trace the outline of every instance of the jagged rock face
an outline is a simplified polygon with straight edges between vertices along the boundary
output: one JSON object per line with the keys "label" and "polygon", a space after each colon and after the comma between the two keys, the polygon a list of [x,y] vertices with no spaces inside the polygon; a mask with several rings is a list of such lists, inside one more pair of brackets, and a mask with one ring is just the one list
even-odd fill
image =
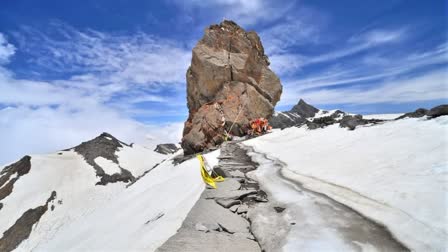
{"label": "jagged rock face", "polygon": [[244,126],[248,124],[250,120],[260,117],[268,118],[272,115],[275,104],[279,101],[282,91],[282,87],[279,79],[269,68],[269,62],[258,35],[254,32],[247,32],[232,21],[224,21],[220,24],[207,27],[204,36],[193,49],[191,65],[187,72],[187,100],[189,111],[189,117],[185,124],[182,142],[182,146],[186,154],[194,153],[218,145],[224,141],[224,130],[231,131],[235,135],[240,136],[245,134]]}
{"label": "jagged rock face", "polygon": [[158,144],[154,150],[156,152],[163,154],[172,154],[179,150],[178,146],[177,146],[174,144],[166,143],[168,144]]}
{"label": "jagged rock face", "polygon": [[[298,103],[291,110],[278,113],[274,114],[269,120],[270,125],[274,128],[280,128],[282,129],[307,123],[307,118],[313,117],[320,111],[313,106],[308,104],[301,98]],[[342,111],[336,111],[333,116],[339,116]]]}
{"label": "jagged rock face", "polygon": [[290,112],[294,112],[306,118],[315,116],[315,114],[320,110],[308,104],[302,99],[300,99],[297,105],[294,106],[290,111]]}

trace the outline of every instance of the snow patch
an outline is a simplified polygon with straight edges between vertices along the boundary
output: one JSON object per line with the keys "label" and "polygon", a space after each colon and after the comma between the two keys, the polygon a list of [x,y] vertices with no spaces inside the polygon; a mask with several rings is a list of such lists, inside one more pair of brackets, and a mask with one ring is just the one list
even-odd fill
{"label": "snow patch", "polygon": [[172,155],[164,155],[153,151],[141,145],[133,144],[132,147],[125,146],[115,153],[120,166],[129,171],[136,177],[140,176],[146,171],[152,168],[156,164],[162,161],[167,158],[172,157]]}
{"label": "snow patch", "polygon": [[98,157],[94,159],[94,162],[102,168],[106,174],[110,175],[121,172],[119,165],[110,160],[106,159],[102,157]]}
{"label": "snow patch", "polygon": [[377,119],[388,120],[392,120],[402,115],[403,115],[403,113],[399,113],[397,114],[375,114],[363,115],[363,118],[366,119]]}

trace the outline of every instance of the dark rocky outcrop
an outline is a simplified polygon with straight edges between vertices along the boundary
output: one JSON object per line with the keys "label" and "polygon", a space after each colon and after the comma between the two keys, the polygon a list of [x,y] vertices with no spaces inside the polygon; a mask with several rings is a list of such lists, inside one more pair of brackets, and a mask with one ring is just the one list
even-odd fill
{"label": "dark rocky outcrop", "polygon": [[419,108],[413,112],[409,112],[404,114],[405,115],[400,116],[397,118],[395,119],[397,120],[405,118],[417,118],[422,117],[428,114],[428,110],[423,108]]}
{"label": "dark rocky outcrop", "polygon": [[340,121],[340,127],[344,128],[348,128],[349,130],[353,130],[358,126],[360,125],[375,124],[383,122],[385,120],[375,119],[363,119],[362,115],[345,115]]}
{"label": "dark rocky outcrop", "polygon": [[54,190],[44,205],[25,211],[20,218],[18,218],[14,224],[4,232],[0,240],[0,251],[5,252],[13,251],[15,249],[19,246],[21,242],[27,239],[31,233],[33,226],[40,220],[43,215],[47,212],[49,203],[53,201],[56,197],[56,193]]}
{"label": "dark rocky outcrop", "polygon": [[323,128],[330,125],[337,123],[339,121],[332,116],[326,116],[324,117],[315,118],[311,121],[306,121],[306,126],[307,124],[308,129],[312,130],[314,129]]}
{"label": "dark rocky outcrop", "polygon": [[448,115],[448,104],[446,105],[441,105],[434,107],[428,111],[427,115],[431,118],[435,118],[441,116]]}
{"label": "dark rocky outcrop", "polygon": [[424,116],[428,116],[429,119],[436,118],[440,116],[448,115],[448,104],[444,104],[431,108],[430,110],[422,108],[417,109],[413,112],[406,113],[403,115],[396,118],[395,120],[398,120],[406,118],[419,118]]}
{"label": "dark rocky outcrop", "polygon": [[169,144],[170,143],[166,144],[158,144],[154,150],[156,152],[163,154],[172,154],[176,152],[176,151],[180,149],[174,144]]}
{"label": "dark rocky outcrop", "polygon": [[268,118],[272,115],[274,107],[280,98],[282,87],[279,79],[269,68],[269,62],[258,35],[254,32],[247,32],[235,23],[231,21],[224,21],[218,25],[213,25],[207,28],[203,37],[193,49],[191,65],[187,72],[187,99],[189,111],[189,115],[184,127],[182,145],[185,154],[192,154],[221,144],[225,138],[225,131],[231,131],[232,135],[241,136],[246,133],[246,128],[250,120],[261,117]]}
{"label": "dark rocky outcrop", "polygon": [[[29,156],[24,156],[24,157],[15,163],[5,167],[0,173],[0,200],[2,200],[8,196],[12,192],[15,182],[20,179],[22,175],[28,174],[31,168],[31,157]],[[9,179],[15,174],[17,174],[15,178]]]}
{"label": "dark rocky outcrop", "polygon": [[83,156],[87,163],[92,166],[95,170],[98,177],[100,177],[100,181],[96,185],[105,185],[109,183],[120,182],[130,182],[135,180],[135,178],[130,171],[120,167],[120,173],[111,174],[107,174],[94,160],[98,157],[102,157],[111,161],[118,164],[117,156],[115,154],[116,150],[117,151],[126,144],[120,141],[111,135],[107,133],[102,133],[101,135],[89,141],[83,143],[75,147],[74,150],[78,153]]}

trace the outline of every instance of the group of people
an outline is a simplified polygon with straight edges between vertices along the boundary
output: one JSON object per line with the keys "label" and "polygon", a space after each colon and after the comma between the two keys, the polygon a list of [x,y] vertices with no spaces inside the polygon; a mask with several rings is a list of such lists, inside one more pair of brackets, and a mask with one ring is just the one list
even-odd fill
{"label": "group of people", "polygon": [[264,134],[271,130],[272,128],[269,124],[267,119],[263,118],[258,118],[250,121],[250,128],[248,134],[248,135],[252,136],[256,136]]}

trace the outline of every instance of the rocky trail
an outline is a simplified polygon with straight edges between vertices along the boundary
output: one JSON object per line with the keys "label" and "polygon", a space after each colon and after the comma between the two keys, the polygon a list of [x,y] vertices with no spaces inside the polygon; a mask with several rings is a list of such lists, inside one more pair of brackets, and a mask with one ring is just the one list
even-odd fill
{"label": "rocky trail", "polygon": [[[407,249],[394,239],[386,229],[362,216],[351,209],[323,195],[304,189],[299,183],[289,180],[281,175],[281,169],[285,168],[281,162],[254,151],[248,147],[244,147],[237,142],[227,142],[222,145],[218,166],[214,167],[215,171],[226,177],[225,181],[218,184],[218,189],[206,188],[184,221],[178,232],[162,245],[157,251],[280,251],[283,247],[284,251],[310,250],[381,251],[407,251]],[[256,160],[260,164],[254,163],[252,159]]]}
{"label": "rocky trail", "polygon": [[222,145],[219,164],[215,169],[218,173],[226,178],[224,182],[219,183],[217,189],[208,188],[204,191],[195,205],[187,216],[178,232],[160,247],[157,251],[261,251],[261,249],[251,231],[250,227],[251,223],[247,218],[247,212],[250,207],[256,204],[262,204],[267,202],[266,194],[260,190],[257,182],[246,177],[246,173],[250,172],[257,168],[257,164],[253,163],[245,151],[235,143],[228,142]]}

